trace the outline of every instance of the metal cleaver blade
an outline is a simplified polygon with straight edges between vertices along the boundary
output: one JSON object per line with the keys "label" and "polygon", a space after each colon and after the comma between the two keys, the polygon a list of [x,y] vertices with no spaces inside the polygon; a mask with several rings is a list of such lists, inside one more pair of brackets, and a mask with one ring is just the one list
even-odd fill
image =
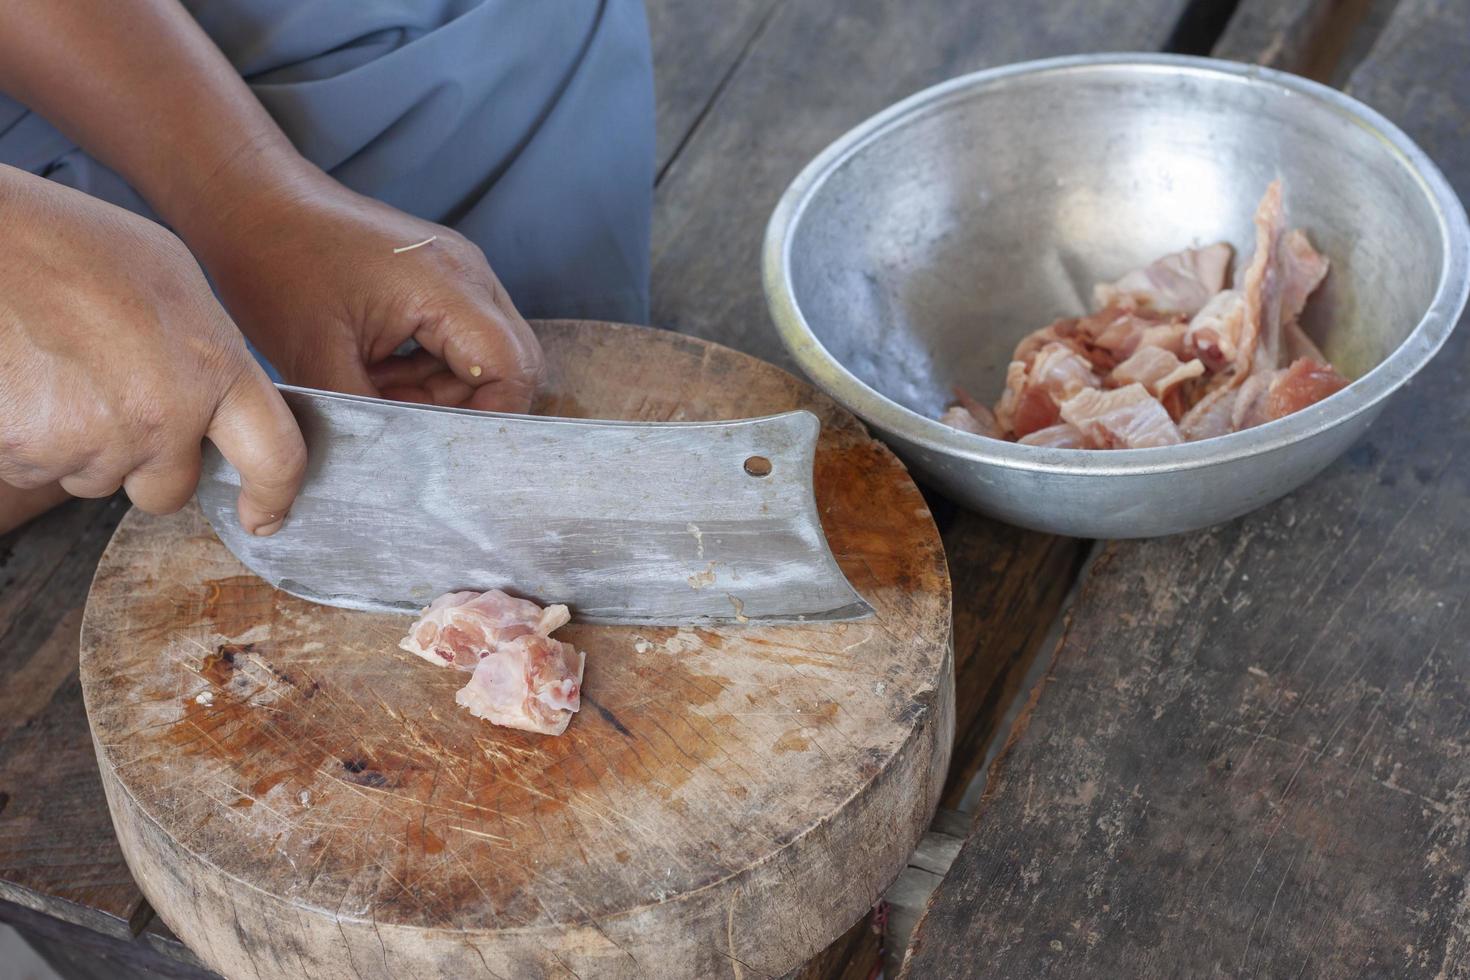
{"label": "metal cleaver blade", "polygon": [[399,403],[284,386],[279,388],[302,428],[310,458],[305,483],[281,531],[256,538],[242,530],[235,509],[239,474],[208,444],[196,498],[219,538],[245,566],[276,587],[310,601],[363,610],[413,612],[446,591],[501,589],[545,603],[565,602],[579,621],[610,624],[785,623],[859,619],[873,612],[837,567],[819,521],[812,481],[819,420],[807,411],[730,422],[646,423],[541,418]]}

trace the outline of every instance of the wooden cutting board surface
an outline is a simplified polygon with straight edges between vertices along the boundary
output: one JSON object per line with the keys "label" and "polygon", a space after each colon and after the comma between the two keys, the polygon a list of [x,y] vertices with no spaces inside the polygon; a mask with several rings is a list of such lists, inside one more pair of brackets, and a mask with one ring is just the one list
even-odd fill
{"label": "wooden cutting board surface", "polygon": [[395,648],[410,619],[319,607],[270,589],[224,550],[194,506],[165,519],[130,513],[100,563],[82,626],[81,680],[110,807],[127,860],[157,912],[210,966],[229,977],[778,975],[797,966],[855,921],[899,871],[934,809],[946,769],[954,717],[949,594],[942,546],[924,501],[896,459],[830,400],[778,369],[720,346],[650,329],[565,321],[537,324],[553,370],[540,412],[567,416],[675,420],[727,419],[808,407],[824,420],[815,484],[825,530],[845,574],[877,611],[870,621],[797,627],[653,628],[568,626],[560,635],[588,653],[582,709],[560,739],[490,727],[454,705],[465,675],[436,668]]}

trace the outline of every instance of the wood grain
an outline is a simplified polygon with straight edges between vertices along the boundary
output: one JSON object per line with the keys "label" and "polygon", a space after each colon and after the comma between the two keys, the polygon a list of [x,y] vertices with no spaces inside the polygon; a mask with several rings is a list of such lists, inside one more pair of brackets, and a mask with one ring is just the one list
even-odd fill
{"label": "wood grain", "polygon": [[1021,690],[1086,556],[1088,545],[1080,540],[1045,535],[1005,525],[968,512],[961,512],[943,532],[955,601],[954,622],[957,717],[955,745],[941,805],[956,809],[979,774],[1006,713]]}
{"label": "wood grain", "polygon": [[780,0],[722,0],[717,4],[701,0],[647,0],[646,5],[653,47],[656,105],[656,173],[662,174],[684,146],[725,83],[738,68],[747,49]]}
{"label": "wood grain", "polygon": [[731,350],[656,330],[564,321],[538,325],[553,375],[539,410],[552,414],[655,420],[743,417],[807,407],[824,420],[814,480],[827,537],[847,576],[878,612],[862,623],[718,629],[569,626],[561,635],[588,652],[584,708],[563,738],[545,738],[483,725],[452,705],[463,678],[395,650],[409,619],[356,613],[299,602],[245,573],[192,508],[172,518],[127,517],[99,565],[82,632],[82,681],[112,814],[127,859],[157,913],[210,967],[231,978],[386,976],[484,971],[511,976],[778,976],[800,965],[846,929],[896,875],[927,824],[941,789],[954,722],[949,594],[941,543],[923,499],[896,460],[841,409],[789,375]]}
{"label": "wood grain", "polygon": [[[1462,395],[1470,343],[1463,322],[1444,350],[1347,456],[1299,492],[1239,521],[1201,534],[1110,546],[1091,572],[1047,682],[996,770],[970,837],[916,933],[906,975],[1346,976],[1455,977],[1470,974],[1470,660],[1466,541],[1470,539],[1470,409]],[[1434,156],[1463,196],[1470,184],[1470,11],[1464,3],[1405,0],[1352,80],[1351,90],[1396,120]]]}

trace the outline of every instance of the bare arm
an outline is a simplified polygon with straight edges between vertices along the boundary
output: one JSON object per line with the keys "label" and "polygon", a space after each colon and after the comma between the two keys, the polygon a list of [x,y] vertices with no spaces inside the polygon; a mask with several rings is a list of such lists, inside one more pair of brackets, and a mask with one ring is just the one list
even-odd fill
{"label": "bare arm", "polygon": [[219,223],[250,194],[313,176],[314,169],[296,151],[224,57],[176,0],[0,0],[0,88],[47,118],[98,159],[122,174],[187,241],[208,237],[207,223]]}

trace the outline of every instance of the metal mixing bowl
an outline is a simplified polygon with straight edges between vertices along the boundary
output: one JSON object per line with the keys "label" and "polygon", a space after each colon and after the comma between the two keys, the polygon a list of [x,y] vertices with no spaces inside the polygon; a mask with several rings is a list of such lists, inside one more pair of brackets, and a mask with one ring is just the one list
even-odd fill
{"label": "metal mixing bowl", "polygon": [[[1363,104],[1314,82],[1258,67],[1175,56],[1115,55],[1052,59],[979,72],[923,91],[858,126],[815,159],[785,192],[769,224],[763,258],[766,294],[780,336],[815,383],[864,419],[926,478],[954,498],[1005,521],[1051,532],[1094,537],[1152,536],[1200,528],[1237,516],[1296,488],[1344,451],[1377,414],[1386,397],[1421,369],[1451,333],[1470,288],[1470,236],[1464,210],[1438,169],[1400,130]],[[1302,227],[1333,263],[1329,279],[1309,303],[1304,324],[1339,370],[1355,380],[1346,390],[1285,419],[1228,436],[1174,447],[1120,451],[1046,450],[974,436],[935,422],[957,382],[985,402],[999,395],[1012,348],[1025,333],[1088,308],[1091,286],[1181,247],[1225,239],[1247,258],[1253,247],[1252,215],[1270,180],[1284,177],[1288,227]]]}

